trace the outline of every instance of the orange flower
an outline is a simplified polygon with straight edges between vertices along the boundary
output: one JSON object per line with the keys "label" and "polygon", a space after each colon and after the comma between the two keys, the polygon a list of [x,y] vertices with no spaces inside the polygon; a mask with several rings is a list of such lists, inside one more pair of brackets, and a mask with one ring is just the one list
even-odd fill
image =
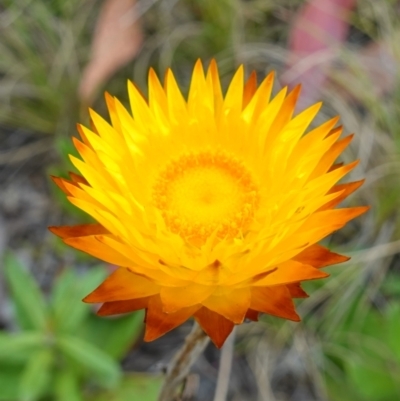
{"label": "orange flower", "polygon": [[269,74],[257,89],[255,72],[243,85],[243,66],[238,69],[224,97],[221,90],[216,62],[212,61],[205,76],[201,62],[196,62],[187,101],[182,95],[172,72],[168,69],[163,87],[152,69],[149,74],[149,98],[148,102],[131,82],[128,87],[133,117],[116,98],[106,95],[111,125],[90,109],[93,130],[78,126],[82,141],[73,138],[82,160],[71,156],[71,161],[83,176],[71,174],[71,180],[53,178],[73,204],[93,217],[99,223],[72,227],[50,227],[67,244],[120,267],[86,298],[84,302],[103,303],[98,314],[109,315],[146,309],[146,341],[154,340],[193,316],[219,348],[236,324],[241,324],[246,317],[256,321],[260,312],[296,321],[300,320],[294,309],[292,298],[308,296],[300,287],[300,281],[328,277],[321,267],[348,260],[316,243],[365,211],[367,207],[332,209],[361,185],[362,181],[345,184],[336,184],[358,163],[334,164],[337,158],[350,142],[351,136],[339,140],[342,129],[334,127],[339,118],[334,118],[305,134],[309,125],[321,107],[319,103],[292,117],[300,89],[296,87],[290,94],[285,87],[270,101],[274,74]]}

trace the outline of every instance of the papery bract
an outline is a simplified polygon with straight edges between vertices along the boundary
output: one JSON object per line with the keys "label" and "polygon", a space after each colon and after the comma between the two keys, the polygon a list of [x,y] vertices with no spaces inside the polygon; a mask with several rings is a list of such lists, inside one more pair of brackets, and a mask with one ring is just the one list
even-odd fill
{"label": "papery bract", "polygon": [[288,93],[285,87],[272,99],[273,72],[258,87],[254,72],[245,84],[243,67],[239,67],[224,97],[221,90],[217,65],[213,60],[205,75],[201,62],[196,62],[187,101],[182,95],[172,72],[168,70],[162,85],[152,69],[149,74],[149,97],[148,102],[132,83],[128,84],[132,116],[115,97],[106,96],[111,124],[90,109],[92,128],[78,127],[82,140],[73,139],[82,160],[71,156],[72,162],[82,175],[71,174],[71,180],[53,178],[73,204],[93,217],[99,223],[72,227],[50,227],[67,244],[120,267],[86,298],[85,302],[104,303],[98,313],[106,316],[146,308],[146,340],[153,340],[194,316],[216,345],[221,346],[235,324],[241,324],[245,318],[256,320],[261,312],[296,321],[300,320],[294,308],[292,298],[307,296],[299,282],[327,277],[319,268],[348,260],[316,243],[365,211],[366,207],[333,209],[363,182],[337,183],[358,164],[334,164],[337,158],[350,142],[351,136],[340,139],[342,128],[335,128],[337,117],[305,133],[321,106],[320,102],[293,117],[300,87]]}

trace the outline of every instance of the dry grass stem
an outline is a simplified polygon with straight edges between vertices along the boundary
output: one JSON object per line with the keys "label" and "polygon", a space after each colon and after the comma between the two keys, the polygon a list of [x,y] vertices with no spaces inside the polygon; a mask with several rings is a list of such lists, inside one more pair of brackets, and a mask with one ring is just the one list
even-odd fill
{"label": "dry grass stem", "polygon": [[189,373],[190,368],[204,350],[209,342],[209,338],[199,325],[195,321],[192,330],[186,338],[182,348],[177,353],[168,365],[164,383],[159,396],[158,401],[173,401],[176,396],[177,388]]}
{"label": "dry grass stem", "polygon": [[218,374],[217,383],[216,389],[214,397],[214,401],[225,401],[227,397],[229,386],[229,382],[231,371],[233,359],[234,351],[234,347],[236,332],[236,327],[234,329],[226,341],[223,347],[221,352],[220,363]]}

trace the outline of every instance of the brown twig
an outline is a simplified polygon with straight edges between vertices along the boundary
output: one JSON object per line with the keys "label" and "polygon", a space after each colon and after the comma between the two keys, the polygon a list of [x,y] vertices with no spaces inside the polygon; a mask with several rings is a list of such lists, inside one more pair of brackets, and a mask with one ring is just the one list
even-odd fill
{"label": "brown twig", "polygon": [[177,389],[179,385],[189,373],[190,368],[205,348],[209,341],[209,338],[199,325],[195,321],[192,330],[185,340],[185,342],[182,347],[177,353],[168,365],[164,383],[159,396],[158,401],[173,401],[176,395]]}

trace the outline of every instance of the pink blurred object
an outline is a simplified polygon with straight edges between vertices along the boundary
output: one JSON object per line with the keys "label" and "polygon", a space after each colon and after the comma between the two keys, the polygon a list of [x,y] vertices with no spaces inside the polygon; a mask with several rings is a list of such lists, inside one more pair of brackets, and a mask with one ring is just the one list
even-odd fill
{"label": "pink blurred object", "polygon": [[79,95],[82,101],[86,105],[90,105],[98,88],[120,68],[133,59],[140,50],[143,40],[143,35],[139,19],[136,10],[136,0],[105,0],[102,6],[92,41],[91,58],[89,62],[84,69],[79,88]]}
{"label": "pink blurred object", "polygon": [[299,11],[294,20],[289,36],[289,58],[286,70],[282,77],[283,82],[291,87],[299,83],[303,83],[302,94],[300,100],[300,108],[304,108],[314,102],[318,96],[319,89],[324,83],[326,79],[326,72],[335,57],[337,50],[345,40],[349,29],[349,16],[356,3],[356,0],[309,0]]}

